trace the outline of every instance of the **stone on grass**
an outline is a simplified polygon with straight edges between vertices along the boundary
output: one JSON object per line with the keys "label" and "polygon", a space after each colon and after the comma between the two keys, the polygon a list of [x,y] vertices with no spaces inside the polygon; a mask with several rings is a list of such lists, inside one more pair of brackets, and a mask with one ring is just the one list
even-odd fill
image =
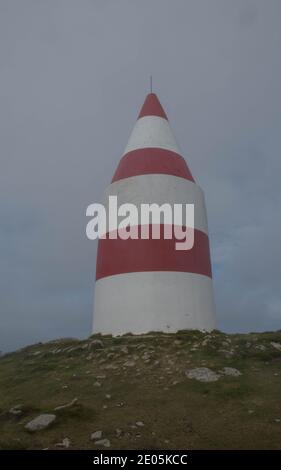
{"label": "stone on grass", "polygon": [[102,438],[102,431],[100,430],[97,431],[91,434],[91,440],[98,440]]}
{"label": "stone on grass", "polygon": [[126,361],[124,364],[125,367],[134,367],[136,365],[134,361]]}
{"label": "stone on grass", "polygon": [[77,403],[78,399],[76,398],[75,397],[72,401],[63,405],[58,406],[55,408],[53,409],[56,411],[71,407],[75,405]]}
{"label": "stone on grass", "polygon": [[89,345],[91,347],[99,348],[103,348],[104,345],[102,341],[98,339],[95,339],[91,341]]}
{"label": "stone on grass", "polygon": [[23,405],[22,404],[18,404],[18,405],[13,406],[15,407],[10,408],[9,413],[13,415],[18,415],[22,414],[22,409]]}
{"label": "stone on grass", "polygon": [[230,350],[220,349],[217,351],[222,354],[224,357],[228,359],[233,357],[235,353],[234,350]]}
{"label": "stone on grass", "polygon": [[270,343],[273,348],[279,351],[281,351],[281,343],[276,342],[272,342]]}
{"label": "stone on grass", "polygon": [[117,370],[118,368],[118,366],[113,364],[109,364],[105,366],[104,369],[109,370]]}
{"label": "stone on grass", "polygon": [[230,367],[224,367],[223,369],[219,371],[221,374],[236,377],[241,376],[242,374],[238,369]]}
{"label": "stone on grass", "polygon": [[69,438],[65,438],[62,440],[63,441],[56,444],[55,445],[56,447],[69,448],[71,442]]}
{"label": "stone on grass", "polygon": [[47,428],[50,424],[54,422],[56,418],[56,415],[52,414],[41,414],[26,424],[25,427],[28,431],[33,432],[41,430]]}
{"label": "stone on grass", "polygon": [[194,379],[203,382],[213,382],[217,381],[220,377],[220,375],[210,369],[206,367],[200,367],[198,368],[190,369],[185,372],[186,376],[190,379]]}
{"label": "stone on grass", "polygon": [[111,447],[109,446],[111,445],[109,440],[107,439],[100,439],[102,440],[95,441],[95,445],[107,447]]}

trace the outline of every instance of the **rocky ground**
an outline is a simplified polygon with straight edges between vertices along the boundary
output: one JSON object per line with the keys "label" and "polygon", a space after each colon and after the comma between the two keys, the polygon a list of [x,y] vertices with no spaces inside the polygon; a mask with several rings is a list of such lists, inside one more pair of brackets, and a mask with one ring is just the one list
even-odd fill
{"label": "rocky ground", "polygon": [[281,332],[240,335],[227,335],[217,331],[210,334],[196,331],[183,331],[176,334],[160,334],[154,333],[138,336],[127,335],[119,338],[93,336],[87,340],[63,339],[43,344],[37,344],[6,355],[0,358],[0,449],[199,449],[265,449],[281,449]]}

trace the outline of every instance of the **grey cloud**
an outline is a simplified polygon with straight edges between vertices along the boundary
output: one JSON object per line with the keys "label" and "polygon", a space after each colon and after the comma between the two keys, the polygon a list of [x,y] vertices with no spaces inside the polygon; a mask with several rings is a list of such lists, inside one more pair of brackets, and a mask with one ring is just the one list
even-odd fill
{"label": "grey cloud", "polygon": [[129,1],[51,0],[47,2],[3,0],[0,5],[0,139],[1,144],[0,205],[1,224],[0,229],[1,256],[0,279],[1,314],[0,319],[0,349],[12,349],[29,343],[61,336],[85,336],[90,333],[92,310],[96,244],[85,239],[86,205],[100,200],[104,188],[109,183],[149,86],[149,75],[153,74],[154,88],[166,110],[176,136],[193,174],[205,191],[208,211],[219,326],[227,331],[269,330],[279,328],[281,321],[279,280],[281,276],[280,233],[280,126],[281,92],[280,23],[281,3],[276,1],[175,0]]}

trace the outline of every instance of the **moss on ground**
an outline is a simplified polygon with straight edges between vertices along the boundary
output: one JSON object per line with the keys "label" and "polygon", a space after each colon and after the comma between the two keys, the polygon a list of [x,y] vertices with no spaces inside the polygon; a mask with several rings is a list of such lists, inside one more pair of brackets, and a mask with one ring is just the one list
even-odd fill
{"label": "moss on ground", "polygon": [[[70,439],[72,448],[87,449],[98,448],[90,438],[92,432],[103,430],[103,437],[110,439],[112,449],[236,449],[281,449],[281,352],[272,343],[281,343],[281,332],[254,333],[245,335],[229,335],[216,331],[210,334],[197,331],[182,331],[175,334],[150,333],[146,335],[114,337],[95,335],[84,341],[69,339],[33,345],[0,358],[0,449],[29,449],[56,448],[56,444],[66,437]],[[216,382],[209,383],[188,379],[185,374],[185,370],[198,367],[207,367],[217,372],[224,367],[234,367],[243,373],[240,377],[223,376]],[[46,429],[32,434],[25,430],[25,424],[41,413],[56,413],[57,420]],[[53,411],[58,406],[69,402],[77,397],[77,403],[69,408]],[[11,414],[8,410],[18,404],[22,404],[22,412],[18,415]],[[145,426],[136,426],[137,421],[143,422]]]}

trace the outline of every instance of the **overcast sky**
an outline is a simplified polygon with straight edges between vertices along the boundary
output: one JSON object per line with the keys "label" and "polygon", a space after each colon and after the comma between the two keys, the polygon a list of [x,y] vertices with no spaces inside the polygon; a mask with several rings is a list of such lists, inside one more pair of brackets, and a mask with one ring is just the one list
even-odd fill
{"label": "overcast sky", "polygon": [[103,190],[109,182],[126,145],[131,130],[149,87],[149,75],[153,74],[154,90],[161,100],[192,173],[205,192],[208,214],[219,329],[230,332],[242,332],[281,329],[280,173],[281,169],[281,0],[0,0],[0,245],[1,253],[0,276],[0,350],[11,350],[30,343],[66,336],[88,336],[91,328],[95,267],[96,243],[85,238],[86,206],[101,199]]}

